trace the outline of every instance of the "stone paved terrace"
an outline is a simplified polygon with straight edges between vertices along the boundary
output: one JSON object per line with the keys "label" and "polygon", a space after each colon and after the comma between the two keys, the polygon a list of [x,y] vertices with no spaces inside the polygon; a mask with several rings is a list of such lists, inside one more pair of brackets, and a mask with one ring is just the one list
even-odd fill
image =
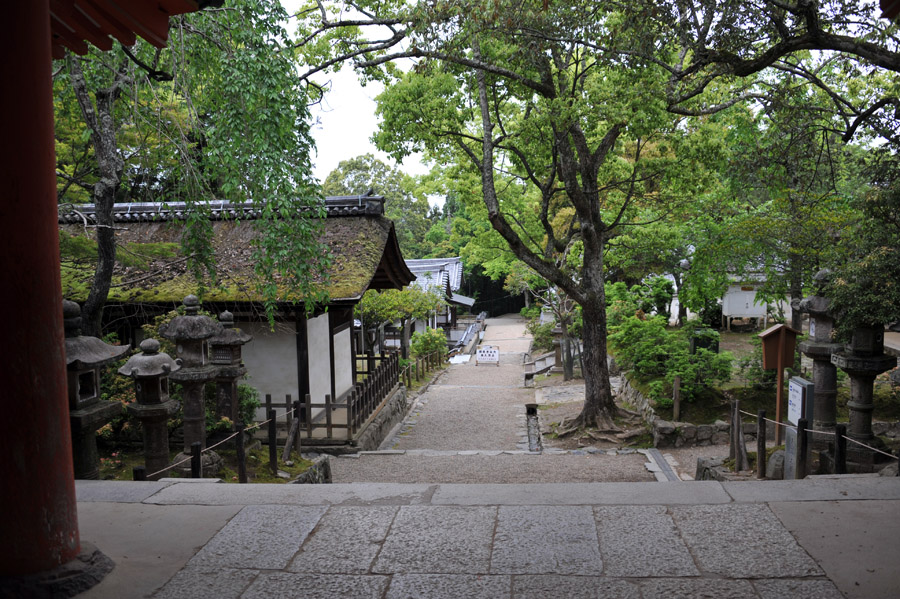
{"label": "stone paved terrace", "polygon": [[852,477],[749,483],[610,483],[519,485],[336,484],[332,485],[231,485],[209,482],[149,482],[77,481],[81,538],[95,544],[117,563],[116,570],[82,598],[139,597],[213,599],[270,597],[345,598],[634,598],[674,597],[759,598],[886,598],[900,595],[896,563],[900,548],[900,478]]}

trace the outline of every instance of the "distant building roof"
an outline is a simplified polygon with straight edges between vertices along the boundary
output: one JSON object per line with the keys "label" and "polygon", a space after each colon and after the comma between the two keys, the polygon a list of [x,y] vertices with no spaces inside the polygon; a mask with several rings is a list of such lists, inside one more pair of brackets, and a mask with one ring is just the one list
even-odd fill
{"label": "distant building roof", "polygon": [[458,291],[462,283],[463,265],[459,256],[450,258],[420,259],[405,260],[406,266],[417,276],[417,285],[428,288],[432,286],[449,287],[448,293]]}
{"label": "distant building roof", "polygon": [[[325,205],[328,216],[324,221],[320,238],[331,250],[332,262],[325,277],[319,278],[333,303],[358,301],[367,289],[399,289],[416,279],[403,262],[392,221],[383,215],[383,197],[348,197],[326,198]],[[154,204],[119,204],[114,207],[114,221],[123,225],[116,230],[117,243],[125,248],[116,267],[108,301],[122,303],[178,302],[186,294],[194,292],[198,284],[187,268],[181,248],[184,218],[190,207],[183,203]],[[207,288],[204,301],[257,302],[263,300],[257,289],[251,246],[257,233],[253,223],[260,214],[251,204],[208,203],[203,206],[212,222],[214,253],[219,286]],[[85,226],[96,223],[95,207],[91,205],[62,206],[59,216],[61,243],[65,251],[66,243],[91,244],[92,238],[85,240]],[[63,261],[63,296],[77,301],[85,299],[94,265],[89,261]],[[284,301],[303,300],[285,291]]]}
{"label": "distant building roof", "polygon": [[470,307],[476,303],[474,299],[456,293],[461,287],[463,271],[463,265],[459,256],[449,258],[421,259],[405,260],[405,262],[410,271],[416,275],[415,284],[426,290],[436,287],[442,290],[448,302]]}

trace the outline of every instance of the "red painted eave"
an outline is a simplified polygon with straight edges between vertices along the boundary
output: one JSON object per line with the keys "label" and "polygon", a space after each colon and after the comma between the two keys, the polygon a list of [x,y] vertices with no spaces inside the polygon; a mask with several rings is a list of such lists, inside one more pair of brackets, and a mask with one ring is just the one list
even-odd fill
{"label": "red painted eave", "polygon": [[897,20],[898,16],[900,16],[900,0],[880,0],[880,6],[883,11],[881,17],[893,20]]}
{"label": "red painted eave", "polygon": [[196,0],[50,0],[52,53],[54,58],[63,58],[66,49],[78,54],[85,54],[88,50],[87,42],[103,50],[112,49],[112,37],[127,46],[133,45],[138,35],[157,47],[165,46],[168,34],[169,17],[198,10],[203,2]]}

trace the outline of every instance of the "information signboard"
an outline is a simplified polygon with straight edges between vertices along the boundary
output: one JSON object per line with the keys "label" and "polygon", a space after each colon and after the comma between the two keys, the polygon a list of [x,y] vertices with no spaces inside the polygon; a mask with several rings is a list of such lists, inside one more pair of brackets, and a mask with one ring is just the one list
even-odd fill
{"label": "information signboard", "polygon": [[[805,418],[810,427],[812,423],[813,413],[812,414],[814,387],[813,383],[799,377],[792,377],[789,382],[788,405],[788,421],[795,426],[798,425],[800,419]],[[801,478],[805,476],[806,472],[798,472],[798,464],[800,457],[800,445],[797,430],[793,428],[787,428],[785,434],[785,451],[784,474],[785,480]]]}
{"label": "information signboard", "polygon": [[476,351],[476,366],[482,363],[495,363],[499,368],[499,347],[488,345],[480,345]]}

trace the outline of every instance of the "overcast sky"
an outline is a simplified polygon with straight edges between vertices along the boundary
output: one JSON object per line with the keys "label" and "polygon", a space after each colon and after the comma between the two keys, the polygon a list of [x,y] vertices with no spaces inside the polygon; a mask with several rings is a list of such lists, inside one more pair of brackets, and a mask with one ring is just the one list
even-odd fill
{"label": "overcast sky", "polygon": [[[378,122],[375,113],[375,98],[384,88],[378,83],[369,83],[364,87],[359,84],[356,74],[350,68],[345,68],[341,72],[317,75],[316,81],[321,84],[330,83],[330,90],[321,104],[310,107],[314,121],[312,133],[316,143],[316,152],[313,158],[315,176],[321,181],[344,160],[368,153],[372,153],[389,165],[395,164],[387,155],[376,150],[370,139],[376,130]],[[410,174],[425,174],[428,170],[420,161],[418,155],[405,159],[400,169]],[[300,0],[281,0],[283,6],[292,14],[299,5]],[[296,26],[292,22],[287,28],[292,35]]]}

